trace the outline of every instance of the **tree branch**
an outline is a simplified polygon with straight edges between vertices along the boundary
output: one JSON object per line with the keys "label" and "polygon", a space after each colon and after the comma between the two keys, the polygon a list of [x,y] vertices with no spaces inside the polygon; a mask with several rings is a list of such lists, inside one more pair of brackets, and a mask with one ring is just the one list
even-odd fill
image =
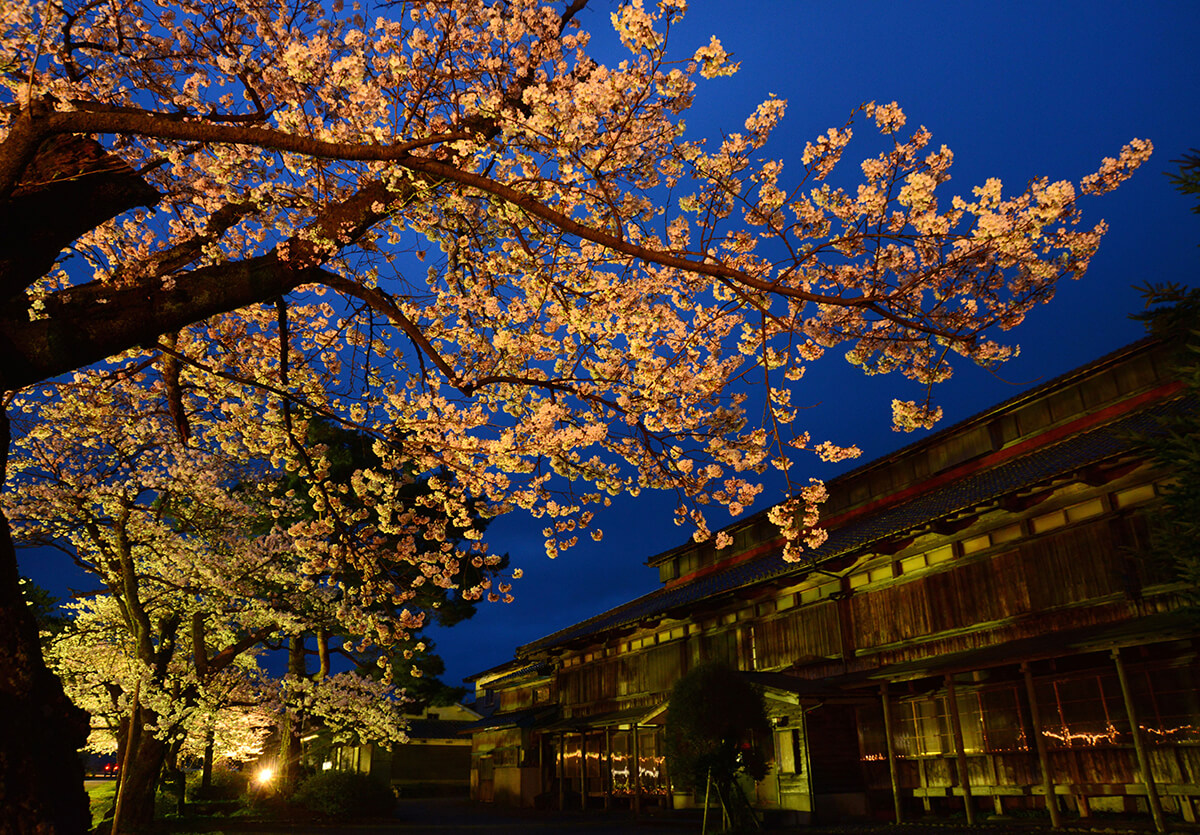
{"label": "tree branch", "polygon": [[128,286],[116,287],[98,283],[87,284],[54,293],[45,303],[44,317],[31,321],[25,305],[10,305],[0,308],[0,348],[7,360],[0,369],[0,390],[13,390],[99,361],[139,345],[153,344],[161,334],[178,330],[203,319],[286,294],[303,284],[324,283],[329,274],[317,266],[337,253],[324,241],[354,240],[388,214],[388,207],[411,198],[413,185],[401,183],[397,192],[377,180],[320,214],[282,246],[262,256],[202,267],[177,275],[168,287],[150,274]]}

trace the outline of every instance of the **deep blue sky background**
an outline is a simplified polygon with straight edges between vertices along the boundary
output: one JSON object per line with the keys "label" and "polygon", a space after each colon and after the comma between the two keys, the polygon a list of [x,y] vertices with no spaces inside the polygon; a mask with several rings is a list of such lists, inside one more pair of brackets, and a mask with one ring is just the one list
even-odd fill
{"label": "deep blue sky background", "polygon": [[[745,118],[770,92],[789,101],[788,115],[767,151],[798,168],[803,145],[831,127],[843,124],[854,106],[870,100],[901,103],[912,127],[922,123],[932,131],[934,147],[946,144],[955,152],[952,192],[966,193],[989,177],[1000,177],[1010,194],[1034,177],[1079,180],[1134,137],[1151,139],[1157,149],[1150,163],[1116,193],[1083,201],[1089,225],[1104,217],[1111,228],[1086,278],[1061,287],[1054,302],[1036,311],[1010,337],[1023,351],[997,375],[962,366],[938,394],[948,424],[1138,338],[1142,329],[1126,317],[1140,306],[1134,283],[1171,280],[1196,285],[1200,218],[1166,180],[1174,159],[1200,143],[1200,62],[1190,55],[1200,42],[1200,6],[1186,2],[1004,2],[806,3],[799,0],[693,1],[692,11],[670,37],[679,56],[686,57],[715,34],[742,65],[739,75],[702,84],[686,123],[696,136],[739,131]],[[601,544],[588,539],[553,562],[545,557],[538,522],[515,516],[494,523],[488,538],[525,570],[513,604],[483,605],[474,619],[434,634],[451,683],[511,659],[514,648],[648,592],[658,584],[656,572],[643,566],[647,558],[682,543],[689,534],[671,523],[671,497],[644,494],[636,500],[621,500],[597,523],[606,533]],[[866,462],[916,439],[889,430],[890,398],[920,396],[899,378],[866,378],[831,352],[805,378],[803,419],[815,438],[860,445]],[[620,56],[604,47],[614,2],[595,0],[580,20],[595,36],[593,53],[606,62]],[[58,561],[44,553],[22,561],[23,571],[62,597],[69,592]],[[852,173],[869,150],[852,141],[842,163]],[[827,478],[853,465],[822,466],[812,461],[811,474]],[[768,489],[754,512],[781,497]],[[715,527],[732,520],[710,519]]]}

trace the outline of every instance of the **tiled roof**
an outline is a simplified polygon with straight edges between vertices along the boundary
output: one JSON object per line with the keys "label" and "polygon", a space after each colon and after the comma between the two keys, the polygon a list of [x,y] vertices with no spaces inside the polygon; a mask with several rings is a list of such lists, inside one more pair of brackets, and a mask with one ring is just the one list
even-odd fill
{"label": "tiled roof", "polygon": [[1061,388],[1073,378],[1083,377],[1109,365],[1118,364],[1128,357],[1162,341],[1153,336],[1148,336],[1117,349],[1081,366],[1072,369],[988,407],[981,411],[892,451],[881,459],[868,461],[842,474],[841,478],[850,478],[874,466],[882,460],[900,457],[917,447],[935,443],[954,434],[967,426],[991,415],[1012,410],[1022,403],[1036,399],[1051,391]]}
{"label": "tiled roof", "polygon": [[510,683],[514,680],[528,676],[535,676],[551,673],[552,666],[549,662],[543,661],[537,661],[537,662],[526,665],[488,682],[485,686],[489,689],[493,689],[498,686]]}
{"label": "tiled roof", "polygon": [[485,730],[495,730],[505,728],[525,728],[540,727],[550,724],[557,718],[559,710],[558,705],[541,705],[539,706],[501,713],[495,713],[475,721],[463,723],[458,732],[460,736]]}
{"label": "tiled roof", "polygon": [[407,734],[412,739],[430,740],[435,739],[453,739],[458,737],[460,732],[469,725],[474,725],[478,720],[469,719],[465,720],[448,720],[421,718],[410,719]]}
{"label": "tiled roof", "polygon": [[516,649],[519,657],[613,629],[632,626],[645,619],[664,616],[676,610],[693,608],[701,601],[754,584],[794,574],[797,580],[816,565],[864,548],[872,543],[918,529],[931,523],[989,503],[1002,496],[1046,482],[1131,451],[1136,445],[1130,434],[1156,430],[1156,416],[1181,409],[1195,411],[1198,405],[1194,398],[1158,404],[1095,429],[1083,432],[916,496],[907,501],[858,518],[830,531],[825,543],[810,553],[812,563],[785,563],[779,551],[720,570],[680,585],[662,588]]}

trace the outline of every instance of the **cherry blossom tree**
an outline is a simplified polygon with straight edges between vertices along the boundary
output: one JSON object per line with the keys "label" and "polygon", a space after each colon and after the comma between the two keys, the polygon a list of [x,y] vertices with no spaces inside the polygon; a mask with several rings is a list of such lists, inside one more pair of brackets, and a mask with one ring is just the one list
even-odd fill
{"label": "cherry blossom tree", "polygon": [[[172,657],[160,657],[160,669],[151,669],[141,662],[115,597],[105,595],[70,604],[74,617],[50,646],[46,658],[74,704],[86,710],[92,721],[86,750],[115,756],[118,763],[130,765],[122,770],[122,821],[142,824],[153,811],[153,794],[146,790],[148,776],[168,762],[175,768],[180,757],[204,762],[210,774],[213,762],[242,762],[259,754],[274,723],[279,703],[279,684],[269,679],[257,665],[253,653],[240,653],[231,663],[201,678],[196,674],[186,641],[174,643]],[[135,711],[141,724],[131,739],[131,720]]]}
{"label": "cherry blossom tree", "polygon": [[[105,373],[142,362],[182,438],[207,414],[236,452],[321,475],[323,460],[299,452],[303,416],[320,414],[376,436],[382,473],[360,473],[364,507],[345,507],[335,489],[320,496],[321,518],[307,530],[310,557],[374,574],[368,559],[337,536],[370,517],[382,533],[407,538],[424,582],[453,585],[461,563],[494,560],[469,520],[472,499],[496,513],[519,509],[542,520],[551,557],[587,534],[600,537],[596,514],[614,494],[656,487],[678,493],[679,521],[706,538],[712,505],[738,513],[756,499],[766,467],[788,475],[792,496],[775,511],[792,559],[818,541],[821,487],[793,477],[804,453],[836,458],[854,452],[810,437],[795,420],[805,366],[835,347],[868,373],[896,372],[926,388],[950,375],[951,357],[992,365],[1010,354],[1003,335],[1064,278],[1083,274],[1105,228],[1081,225],[1080,199],[1114,188],[1150,155],[1150,143],[1136,139],[1078,185],[1038,178],[1013,195],[991,179],[963,198],[944,195],[953,155],[893,104],[867,104],[784,163],[767,144],[787,105],[775,97],[748,109],[742,128],[708,144],[687,134],[682,120],[702,80],[735,71],[719,41],[667,47],[684,0],[623,2],[609,17],[626,56],[612,67],[595,59],[577,17],[587,0],[433,0],[420,4],[237,0],[219,4],[9,0],[0,10],[0,336],[6,355],[0,390],[19,391],[116,357]],[[77,832],[85,825],[83,794],[63,800],[86,725],[42,664],[32,620],[21,604],[8,530],[1,541],[0,631],[15,637],[0,651],[6,824],[16,832]],[[450,473],[430,482],[429,513],[394,509],[395,472]],[[928,425],[938,414],[928,395],[894,404],[898,427]],[[832,174],[852,139],[865,142],[861,176]],[[467,531],[468,548],[422,549],[448,523]],[[747,411],[748,385],[761,388],[762,413]],[[200,390],[179,384],[183,369],[206,382]],[[509,587],[481,588],[467,592],[503,599]]]}
{"label": "cherry blossom tree", "polygon": [[[390,688],[391,668],[379,683],[359,673],[329,674],[328,634],[351,637],[363,651],[380,644],[399,653],[423,619],[409,608],[381,604],[379,590],[405,589],[403,600],[416,595],[390,576],[413,568],[396,543],[359,525],[351,533],[358,558],[389,578],[383,582],[328,569],[326,558],[339,532],[313,533],[312,495],[304,502],[265,467],[229,457],[233,442],[226,438],[217,450],[207,444],[225,422],[217,405],[192,414],[186,444],[168,411],[154,409],[162,401],[161,380],[145,381],[137,362],[114,373],[79,372],[51,398],[18,396],[12,404],[20,431],[12,446],[8,466],[11,485],[3,500],[17,540],[59,547],[108,591],[81,608],[68,635],[55,643],[51,657],[74,702],[105,721],[109,736],[115,735],[121,771],[121,821],[137,828],[153,817],[155,792],[165,763],[174,762],[189,733],[212,728],[234,684],[239,686],[238,707],[274,701],[272,713],[320,723],[336,732],[353,727],[359,739],[387,744],[404,741],[402,711],[406,696]],[[247,656],[281,633],[296,647],[310,630],[321,634],[321,675],[310,681],[301,665],[283,681],[265,688],[243,683],[256,667]],[[333,470],[322,488],[343,487],[346,507],[362,503]],[[199,399],[201,382],[186,371],[179,380]]]}

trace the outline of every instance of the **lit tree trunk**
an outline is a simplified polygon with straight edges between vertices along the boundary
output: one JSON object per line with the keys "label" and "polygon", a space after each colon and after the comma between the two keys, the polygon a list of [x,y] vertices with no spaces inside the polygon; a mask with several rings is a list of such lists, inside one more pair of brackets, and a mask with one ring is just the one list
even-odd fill
{"label": "lit tree trunk", "polygon": [[206,733],[201,775],[201,787],[206,790],[210,789],[212,784],[213,765],[215,741],[215,729],[209,728]]}
{"label": "lit tree trunk", "polygon": [[[171,743],[167,757],[167,768],[175,784],[176,794],[176,812],[181,816],[186,812],[186,775],[179,761],[179,751],[182,743],[180,739]],[[176,699],[179,699],[177,687]]]}
{"label": "lit tree trunk", "polygon": [[316,676],[317,680],[322,680],[326,678],[330,675],[330,654],[329,649],[330,633],[328,629],[319,629],[317,635],[317,643],[319,666]]}
{"label": "lit tree trunk", "polygon": [[[154,723],[157,718],[155,713],[139,706],[136,713],[136,721],[131,724],[127,718],[122,724],[121,744],[118,762],[127,763],[123,768],[120,778],[121,806],[119,824],[121,832],[136,831],[146,828],[154,821],[155,798],[160,778],[169,753],[169,745],[144,729],[146,725]],[[132,745],[131,756],[124,756]]]}
{"label": "lit tree trunk", "polygon": [[[281,724],[281,731],[279,766],[281,788],[285,794],[291,794],[295,789],[299,781],[299,769],[300,745],[298,724],[289,711],[285,710]],[[307,677],[304,635],[294,635],[289,638],[288,675],[300,679]]]}
{"label": "lit tree trunk", "polygon": [[[155,796],[170,750],[169,743],[144,729],[157,723],[158,713],[144,707],[135,690],[132,722],[126,719],[120,749],[122,766],[119,800],[120,808],[119,831],[139,830],[154,822]],[[116,596],[135,641],[138,660],[150,670],[153,687],[162,688],[168,665],[174,654],[181,616],[176,613],[159,618],[156,627],[142,601],[132,550],[125,526],[128,516],[128,507],[125,516],[117,515],[114,547],[121,568],[123,587]]]}
{"label": "lit tree trunk", "polygon": [[[74,835],[86,832],[90,824],[88,798],[83,789],[83,767],[78,751],[87,741],[89,717],[67,699],[60,682],[47,668],[42,655],[35,621],[21,595],[15,550],[7,518],[0,513],[0,637],[0,754],[0,832],[16,835]],[[0,411],[0,480],[4,475],[9,439],[9,426],[6,414]]]}

